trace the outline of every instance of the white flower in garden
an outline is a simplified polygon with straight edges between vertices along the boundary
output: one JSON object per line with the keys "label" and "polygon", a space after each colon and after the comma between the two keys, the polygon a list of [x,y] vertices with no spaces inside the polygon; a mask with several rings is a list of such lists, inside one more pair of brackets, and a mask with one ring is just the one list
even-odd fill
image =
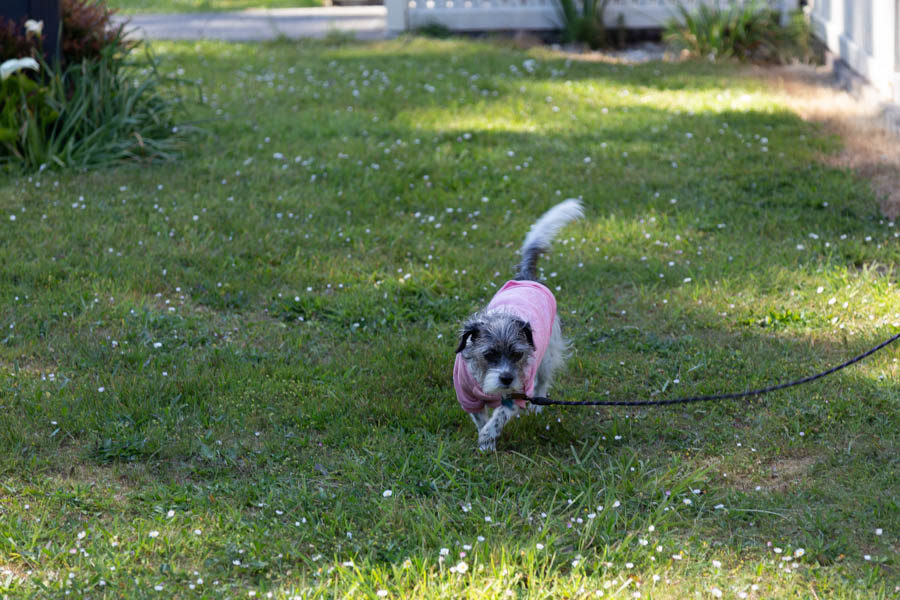
{"label": "white flower in garden", "polygon": [[9,76],[18,71],[25,68],[37,71],[39,70],[39,65],[34,58],[26,57],[28,58],[14,59],[7,60],[0,65],[0,80],[6,80]]}
{"label": "white flower in garden", "polygon": [[42,34],[44,23],[43,21],[37,21],[32,19],[28,19],[25,23],[25,27],[26,33],[30,34],[34,34],[40,37]]}

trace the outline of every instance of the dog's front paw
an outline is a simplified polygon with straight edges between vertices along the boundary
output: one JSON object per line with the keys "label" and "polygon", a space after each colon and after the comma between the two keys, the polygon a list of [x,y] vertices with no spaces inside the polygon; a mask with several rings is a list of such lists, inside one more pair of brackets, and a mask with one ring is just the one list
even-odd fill
{"label": "dog's front paw", "polygon": [[492,452],[496,451],[496,438],[491,438],[483,435],[479,436],[478,445],[480,452]]}
{"label": "dog's front paw", "polygon": [[526,412],[529,414],[539,414],[543,411],[543,406],[531,403],[527,403]]}

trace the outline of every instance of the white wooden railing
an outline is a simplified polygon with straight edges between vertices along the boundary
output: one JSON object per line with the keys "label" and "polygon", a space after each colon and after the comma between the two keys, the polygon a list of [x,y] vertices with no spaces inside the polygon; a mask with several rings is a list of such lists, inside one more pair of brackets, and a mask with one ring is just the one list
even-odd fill
{"label": "white wooden railing", "polygon": [[[561,28],[559,0],[385,0],[387,11],[387,29],[394,33],[437,23],[454,31],[543,30],[552,30]],[[741,0],[609,0],[603,17],[608,26],[617,26],[621,19],[625,27],[630,29],[661,28],[671,19],[678,16],[678,7],[683,6],[690,11],[701,4],[726,6],[741,3]],[[786,11],[797,7],[798,0],[769,0],[770,4]]]}

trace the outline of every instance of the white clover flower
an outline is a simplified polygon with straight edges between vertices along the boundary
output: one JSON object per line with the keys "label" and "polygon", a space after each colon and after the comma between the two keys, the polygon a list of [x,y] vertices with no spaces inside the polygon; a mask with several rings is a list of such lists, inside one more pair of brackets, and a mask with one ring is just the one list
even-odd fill
{"label": "white clover flower", "polygon": [[25,58],[8,60],[0,64],[0,80],[6,80],[11,75],[22,69],[31,69],[37,71],[39,70],[39,63],[33,58],[27,57]]}

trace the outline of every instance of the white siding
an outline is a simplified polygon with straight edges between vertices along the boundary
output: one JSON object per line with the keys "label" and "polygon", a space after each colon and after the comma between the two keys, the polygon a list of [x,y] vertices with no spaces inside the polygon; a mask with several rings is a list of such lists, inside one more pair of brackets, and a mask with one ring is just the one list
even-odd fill
{"label": "white siding", "polygon": [[900,0],[812,0],[811,20],[814,32],[832,51],[868,80],[878,91],[900,103]]}

